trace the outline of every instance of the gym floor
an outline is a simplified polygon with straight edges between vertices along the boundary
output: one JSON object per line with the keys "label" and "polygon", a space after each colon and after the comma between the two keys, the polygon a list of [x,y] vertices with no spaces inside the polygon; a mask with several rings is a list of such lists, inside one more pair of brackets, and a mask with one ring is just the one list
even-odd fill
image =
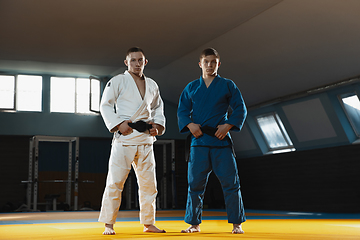
{"label": "gym floor", "polygon": [[247,221],[242,226],[246,234],[231,234],[232,224],[227,223],[226,212],[222,210],[210,210],[204,211],[201,232],[189,234],[180,233],[180,229],[185,229],[189,226],[183,221],[184,210],[158,210],[156,226],[168,232],[163,234],[143,233],[143,226],[139,224],[138,211],[133,211],[120,211],[115,226],[116,235],[106,236],[102,235],[104,227],[102,223],[97,222],[99,211],[39,212],[5,213],[0,214],[0,239],[10,240],[15,239],[23,240],[32,239],[52,239],[56,240],[73,239],[82,239],[86,240],[101,239],[210,239],[236,238],[261,240],[266,239],[333,239],[360,239],[360,214],[341,214],[263,211],[246,210]]}

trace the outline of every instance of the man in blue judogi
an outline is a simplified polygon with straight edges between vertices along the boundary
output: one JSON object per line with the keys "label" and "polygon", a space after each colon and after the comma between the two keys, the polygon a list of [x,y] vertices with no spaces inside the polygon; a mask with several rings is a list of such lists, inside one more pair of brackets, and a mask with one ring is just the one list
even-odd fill
{"label": "man in blue judogi", "polygon": [[[199,232],[202,219],[202,215],[203,199],[209,175],[213,170],[220,181],[223,190],[228,218],[228,222],[233,224],[233,228],[232,233],[244,233],[240,224],[246,221],[240,188],[240,184],[236,162],[232,146],[232,141],[228,130],[240,131],[246,118],[247,112],[241,93],[233,81],[223,78],[218,75],[218,70],[220,66],[220,57],[217,51],[211,47],[201,52],[199,65],[202,70],[202,76],[198,79],[189,83],[183,91],[180,97],[177,115],[179,128],[181,133],[186,133],[190,131],[191,137],[190,153],[188,165],[188,192],[185,219],[186,223],[190,224],[190,228],[181,231],[187,233]],[[232,110],[232,114],[228,114],[229,106]]]}

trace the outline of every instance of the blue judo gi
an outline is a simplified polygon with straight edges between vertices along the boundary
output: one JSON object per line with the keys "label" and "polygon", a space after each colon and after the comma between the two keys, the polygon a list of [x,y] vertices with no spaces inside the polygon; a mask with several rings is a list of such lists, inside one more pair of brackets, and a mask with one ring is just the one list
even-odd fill
{"label": "blue judo gi", "polygon": [[[190,156],[188,164],[188,192],[185,218],[185,222],[192,225],[197,225],[201,223],[202,219],[202,211],[204,194],[209,175],[213,171],[220,181],[224,195],[227,214],[229,223],[238,224],[246,221],[242,199],[236,161],[231,148],[231,135],[228,133],[229,138],[220,140],[216,137],[205,134],[198,139],[191,135]],[[241,93],[233,81],[220,77],[218,74],[207,88],[202,78],[193,81],[188,84],[183,91],[180,97],[177,115],[179,128],[181,133],[189,133],[190,131],[186,126],[192,122],[203,126],[215,127],[226,123],[234,125],[231,130],[236,131],[240,131],[246,118],[247,112]],[[230,105],[232,112],[228,117],[228,111]]]}

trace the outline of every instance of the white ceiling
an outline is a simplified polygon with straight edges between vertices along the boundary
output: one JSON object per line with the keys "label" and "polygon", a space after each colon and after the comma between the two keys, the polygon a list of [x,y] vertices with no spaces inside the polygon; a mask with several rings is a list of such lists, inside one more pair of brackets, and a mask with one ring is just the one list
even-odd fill
{"label": "white ceiling", "polygon": [[197,63],[199,53],[206,47],[214,47],[220,52],[222,64],[219,74],[235,81],[242,92],[248,107],[253,105],[360,75],[360,13],[360,0],[354,0],[203,0],[63,0],[59,1],[41,0],[0,0],[0,71],[21,71],[65,74],[76,73],[80,74],[111,75],[123,71],[124,54],[129,47],[138,46],[144,49],[149,62],[144,73],[157,81],[161,89],[163,98],[176,104],[183,88],[190,81],[199,77],[200,73]]}

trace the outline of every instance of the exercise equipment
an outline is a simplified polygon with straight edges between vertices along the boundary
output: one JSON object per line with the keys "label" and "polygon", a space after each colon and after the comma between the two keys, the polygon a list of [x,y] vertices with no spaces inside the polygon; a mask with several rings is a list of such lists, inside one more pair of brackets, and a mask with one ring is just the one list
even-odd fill
{"label": "exercise equipment", "polygon": [[[79,137],[68,137],[46,136],[37,135],[30,138],[29,149],[29,163],[28,180],[21,183],[27,183],[27,205],[28,211],[37,211],[38,199],[38,190],[39,162],[39,142],[68,142],[69,146],[68,159],[68,175],[67,180],[51,180],[41,181],[43,182],[62,183],[66,183],[66,203],[71,207],[71,199],[72,191],[71,193],[72,183],[74,183],[74,203],[73,210],[78,210],[78,191],[79,163]],[[75,158],[74,181],[72,178],[72,169],[73,147],[73,143],[75,143]],[[51,200],[52,200],[53,204],[53,210],[56,210],[56,196],[53,196]],[[31,210],[31,206],[33,207]]]}
{"label": "exercise equipment", "polygon": [[[160,200],[160,206],[157,206],[162,209],[167,209],[171,207],[169,206],[168,205],[168,195],[169,197],[168,190],[168,184],[170,184],[171,192],[171,202],[172,208],[175,208],[176,199],[175,174],[175,140],[158,140],[154,143],[157,145],[162,145],[163,149],[162,168],[162,173],[163,175],[160,184],[161,195]],[[165,147],[169,144],[171,144],[171,157],[170,162],[167,156],[167,147]],[[171,164],[171,172],[169,172],[169,169],[168,164]]]}

